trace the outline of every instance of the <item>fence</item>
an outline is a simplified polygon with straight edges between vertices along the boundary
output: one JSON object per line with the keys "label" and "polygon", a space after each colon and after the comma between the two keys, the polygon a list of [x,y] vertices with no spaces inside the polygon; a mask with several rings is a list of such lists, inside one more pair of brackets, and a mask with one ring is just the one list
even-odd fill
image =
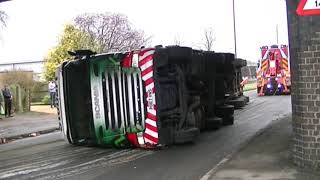
{"label": "fence", "polygon": [[33,89],[32,88],[31,97],[31,102],[33,103],[37,103],[42,102],[45,97],[49,95],[48,91],[48,87],[47,83],[39,82],[37,82],[37,83]]}

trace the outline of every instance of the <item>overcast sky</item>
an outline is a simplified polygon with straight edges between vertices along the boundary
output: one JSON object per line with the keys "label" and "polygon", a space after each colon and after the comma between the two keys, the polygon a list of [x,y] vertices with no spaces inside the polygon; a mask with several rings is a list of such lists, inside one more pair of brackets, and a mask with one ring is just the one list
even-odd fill
{"label": "overcast sky", "polygon": [[[213,50],[221,52],[234,52],[233,24],[232,11],[232,0],[199,0],[195,1],[181,0],[163,0],[159,1],[141,0],[25,0],[13,0],[5,3],[0,3],[0,9],[5,11],[9,17],[6,28],[0,30],[0,63],[42,60],[48,52],[48,50],[56,45],[63,29],[64,24],[71,22],[76,15],[88,12],[112,12],[125,14],[129,19],[133,26],[144,31],[147,35],[152,37],[152,45],[167,45],[174,44],[174,39],[179,38],[183,45],[195,47],[196,48],[200,46],[203,39],[203,33],[204,29],[210,27],[214,29],[215,39]],[[238,57],[253,61],[258,61],[260,53],[258,48],[263,45],[267,45],[276,44],[276,27],[278,23],[279,35],[279,44],[287,44],[287,38],[286,9],[284,0],[235,0],[236,14],[237,49],[238,53]]]}

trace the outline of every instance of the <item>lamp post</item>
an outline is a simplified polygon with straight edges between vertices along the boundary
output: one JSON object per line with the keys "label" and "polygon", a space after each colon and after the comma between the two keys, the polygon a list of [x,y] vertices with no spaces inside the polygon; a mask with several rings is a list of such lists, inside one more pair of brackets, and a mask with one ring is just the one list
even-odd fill
{"label": "lamp post", "polygon": [[237,42],[236,37],[236,26],[235,11],[235,5],[234,0],[232,0],[233,6],[233,20],[234,34],[234,46],[235,54],[235,58],[237,58],[237,43],[236,40]]}

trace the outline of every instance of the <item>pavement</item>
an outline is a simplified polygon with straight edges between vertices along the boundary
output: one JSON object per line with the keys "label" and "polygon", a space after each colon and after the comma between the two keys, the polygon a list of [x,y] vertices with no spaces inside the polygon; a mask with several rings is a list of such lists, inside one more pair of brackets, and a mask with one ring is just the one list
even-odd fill
{"label": "pavement", "polygon": [[[15,114],[14,117],[6,118],[2,117],[0,120],[0,144],[7,143],[19,139],[28,137],[32,137],[52,132],[57,131],[59,127],[58,121],[56,113],[54,109],[48,110],[44,106],[40,108],[36,108],[36,111],[26,112],[28,113]],[[44,113],[44,109],[46,110]]]}
{"label": "pavement", "polygon": [[318,174],[297,168],[292,162],[290,149],[292,133],[291,122],[291,116],[289,116],[278,120],[274,121],[256,136],[237,152],[230,157],[222,160],[219,165],[210,171],[210,177],[206,179],[217,180],[320,180],[320,172]]}

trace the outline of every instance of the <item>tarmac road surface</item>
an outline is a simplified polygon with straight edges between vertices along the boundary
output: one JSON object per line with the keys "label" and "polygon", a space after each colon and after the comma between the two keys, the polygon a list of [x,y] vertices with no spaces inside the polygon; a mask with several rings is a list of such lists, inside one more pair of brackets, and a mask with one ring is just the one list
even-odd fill
{"label": "tarmac road surface", "polygon": [[77,147],[69,145],[62,139],[60,133],[53,133],[32,138],[28,138],[7,144],[0,145],[0,179],[100,179],[121,180],[125,179],[136,180],[146,180],[151,179],[160,180],[206,180],[205,174],[217,165],[222,160],[227,156],[236,151],[255,135],[269,124],[273,120],[279,119],[291,113],[291,96],[279,96],[257,97],[255,90],[247,93],[250,98],[249,104],[244,108],[235,112],[235,124],[232,126],[226,126],[214,131],[202,132],[196,143],[169,147],[165,149],[157,151],[151,151],[136,149],[105,149],[93,147]]}

